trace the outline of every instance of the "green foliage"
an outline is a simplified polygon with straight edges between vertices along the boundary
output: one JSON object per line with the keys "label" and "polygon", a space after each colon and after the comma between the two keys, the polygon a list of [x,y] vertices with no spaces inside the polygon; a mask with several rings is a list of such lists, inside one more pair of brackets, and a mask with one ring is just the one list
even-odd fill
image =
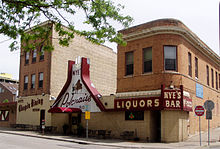
{"label": "green foliage", "polygon": [[[115,42],[122,45],[127,44],[123,40],[121,34],[117,32],[112,23],[116,22],[120,24],[125,28],[129,26],[133,19],[129,16],[124,16],[119,13],[124,7],[120,5],[115,6],[111,0],[1,0],[0,7],[0,33],[5,35],[15,40],[10,46],[12,51],[18,49],[18,44],[17,40],[20,34],[21,40],[24,45],[22,45],[27,51],[40,46],[44,45],[44,50],[49,51],[54,50],[50,43],[52,26],[51,23],[55,25],[55,29],[59,36],[59,43],[63,46],[68,46],[70,40],[74,38],[74,34],[85,36],[89,40],[100,45],[106,41]],[[85,16],[83,23],[92,27],[89,31],[88,28],[84,30],[76,30],[73,22],[69,21],[65,16],[74,16],[78,10],[84,10]],[[48,25],[44,26],[40,25],[41,21],[41,16],[45,16],[49,20]],[[67,28],[61,25],[61,23],[67,24]],[[35,28],[31,28],[32,25],[39,25]]]}
{"label": "green foliage", "polygon": [[6,99],[2,102],[4,103],[8,103],[9,101],[10,100]]}

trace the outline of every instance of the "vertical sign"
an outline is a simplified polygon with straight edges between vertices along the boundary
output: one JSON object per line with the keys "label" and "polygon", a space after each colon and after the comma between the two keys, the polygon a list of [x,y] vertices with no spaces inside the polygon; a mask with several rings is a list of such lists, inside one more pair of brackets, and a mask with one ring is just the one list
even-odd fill
{"label": "vertical sign", "polygon": [[196,84],[196,96],[202,99],[203,99],[203,86],[201,84],[197,83]]}

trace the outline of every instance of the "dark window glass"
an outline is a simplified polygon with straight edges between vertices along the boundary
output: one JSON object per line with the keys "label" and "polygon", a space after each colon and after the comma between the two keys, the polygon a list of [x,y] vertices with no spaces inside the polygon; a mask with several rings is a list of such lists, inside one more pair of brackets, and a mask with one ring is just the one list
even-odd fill
{"label": "dark window glass", "polygon": [[36,48],[34,51],[33,49],[32,59],[32,63],[36,62],[37,52]]}
{"label": "dark window glass", "polygon": [[25,52],[25,64],[28,64],[29,62],[29,52]]}
{"label": "dark window glass", "polygon": [[32,89],[35,88],[35,79],[36,77],[34,73],[31,77],[31,87]]}
{"label": "dark window glass", "polygon": [[24,90],[28,89],[28,76],[24,76]]}
{"label": "dark window glass", "polygon": [[40,61],[43,60],[44,60],[44,53],[43,46],[41,46],[40,51]]}
{"label": "dark window glass", "polygon": [[198,59],[199,58],[195,57],[195,77],[198,78]]}
{"label": "dark window glass", "polygon": [[216,88],[218,91],[218,73],[216,71]]}
{"label": "dark window glass", "polygon": [[207,64],[206,68],[207,72],[207,84],[209,87],[209,66]]}
{"label": "dark window glass", "polygon": [[126,68],[126,75],[132,75],[133,73],[133,68],[134,70],[133,65],[133,52],[127,52],[125,55],[126,60],[125,58]]}
{"label": "dark window glass", "polygon": [[144,69],[144,73],[148,72],[152,72],[152,48],[150,47],[148,48],[144,48],[143,51],[143,61],[144,67],[143,65]]}
{"label": "dark window glass", "polygon": [[125,120],[144,120],[144,111],[125,111]]}
{"label": "dark window glass", "polygon": [[188,53],[188,75],[192,77],[192,62],[191,53]]}
{"label": "dark window glass", "polygon": [[214,88],[214,72],[212,68],[211,71],[211,78],[212,84],[212,88]]}
{"label": "dark window glass", "polygon": [[164,46],[164,56],[165,70],[168,70],[177,71],[177,67],[176,54],[176,46]]}
{"label": "dark window glass", "polygon": [[43,86],[43,73],[39,73],[39,88],[42,88]]}

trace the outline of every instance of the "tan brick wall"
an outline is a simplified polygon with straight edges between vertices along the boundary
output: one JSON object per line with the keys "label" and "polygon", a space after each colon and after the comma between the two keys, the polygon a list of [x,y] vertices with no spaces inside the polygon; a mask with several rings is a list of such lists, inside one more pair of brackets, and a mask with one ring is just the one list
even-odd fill
{"label": "tan brick wall", "polygon": [[64,84],[66,81],[67,76],[67,72],[68,60],[75,60],[78,56],[90,58],[90,77],[92,82],[100,93],[103,95],[108,95],[116,92],[116,79],[117,57],[115,52],[111,49],[107,47],[100,45],[93,44],[87,40],[86,40],[82,37],[75,35],[75,37],[70,43],[69,47],[63,47],[58,44],[57,35],[57,33],[53,32],[53,38],[54,36],[52,43],[55,48],[56,49],[52,52],[51,73],[51,88],[50,90],[52,95],[56,97],[62,88]]}

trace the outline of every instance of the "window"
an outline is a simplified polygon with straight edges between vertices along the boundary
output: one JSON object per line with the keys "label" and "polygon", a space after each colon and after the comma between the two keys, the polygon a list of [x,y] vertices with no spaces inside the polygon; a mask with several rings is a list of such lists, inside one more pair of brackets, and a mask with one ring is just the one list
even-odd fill
{"label": "window", "polygon": [[144,120],[144,111],[125,111],[125,120]]}
{"label": "window", "polygon": [[195,76],[198,80],[198,59],[199,58],[195,57]]}
{"label": "window", "polygon": [[188,52],[188,75],[192,77],[192,64],[191,53]]}
{"label": "window", "polygon": [[133,52],[127,52],[126,54],[125,52],[125,57],[126,61],[125,59],[126,67],[126,73],[124,74],[128,75],[132,75],[133,73]]}
{"label": "window", "polygon": [[32,63],[36,62],[37,52],[36,48],[34,51],[33,49],[32,59]]}
{"label": "window", "polygon": [[219,90],[220,88],[220,73],[218,78],[219,80]]}
{"label": "window", "polygon": [[144,73],[148,72],[152,72],[152,48],[150,47],[148,48],[144,48],[143,51],[143,64],[144,70],[143,68],[144,72],[143,70]]}
{"label": "window", "polygon": [[218,90],[218,73],[216,71],[216,90]]}
{"label": "window", "polygon": [[209,87],[209,66],[207,64],[206,68],[207,74],[207,84]]}
{"label": "window", "polygon": [[39,73],[39,88],[42,88],[43,86],[43,73],[41,73],[43,72]]}
{"label": "window", "polygon": [[40,51],[40,61],[43,60],[44,60],[44,53],[43,46],[41,46]]}
{"label": "window", "polygon": [[211,71],[211,78],[212,84],[212,88],[214,88],[214,73],[212,68]]}
{"label": "window", "polygon": [[25,64],[28,64],[29,62],[29,52],[25,52]]}
{"label": "window", "polygon": [[28,76],[24,76],[24,90],[28,89]]}
{"label": "window", "polygon": [[0,93],[4,93],[4,89],[0,87]]}
{"label": "window", "polygon": [[31,77],[31,88],[34,89],[35,87],[35,78],[36,78],[34,73]]}
{"label": "window", "polygon": [[176,64],[177,66],[176,57],[176,46],[164,46],[164,56],[165,70],[170,70],[177,71],[177,67]]}

